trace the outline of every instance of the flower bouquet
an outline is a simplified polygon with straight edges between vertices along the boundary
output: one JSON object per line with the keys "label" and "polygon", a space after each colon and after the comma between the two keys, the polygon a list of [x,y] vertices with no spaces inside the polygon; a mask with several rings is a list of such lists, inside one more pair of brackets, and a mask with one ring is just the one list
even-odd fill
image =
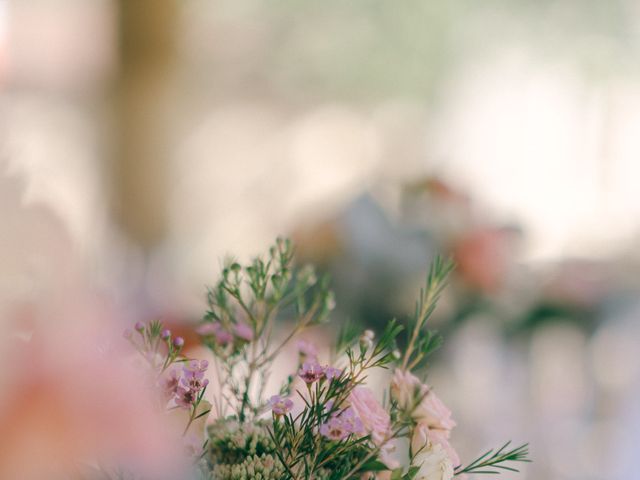
{"label": "flower bouquet", "polygon": [[[147,361],[162,409],[182,412],[184,419],[183,440],[193,460],[195,478],[228,480],[245,479],[337,480],[342,479],[447,480],[468,474],[516,471],[514,462],[527,462],[527,445],[493,449],[469,463],[462,462],[450,442],[450,432],[456,425],[449,410],[417,373],[424,370],[425,361],[442,343],[441,337],[426,328],[453,264],[436,257],[417,302],[414,316],[404,324],[392,320],[378,336],[371,331],[358,332],[346,325],[341,329],[327,363],[321,362],[316,345],[298,337],[305,329],[325,323],[335,303],[326,278],[318,279],[311,267],[296,268],[290,240],[278,239],[264,258],[258,257],[245,266],[233,261],[227,262],[216,285],[207,291],[208,308],[195,332],[212,354],[212,362],[184,357],[184,339],[174,336],[158,322],[136,324],[135,332],[127,331],[125,336]],[[297,360],[277,390],[267,391],[270,376],[274,373],[274,361],[288,350],[288,344],[296,340],[298,345]],[[388,382],[380,392],[369,379],[376,369],[387,369]],[[279,332],[280,319],[294,319],[287,334]]]}

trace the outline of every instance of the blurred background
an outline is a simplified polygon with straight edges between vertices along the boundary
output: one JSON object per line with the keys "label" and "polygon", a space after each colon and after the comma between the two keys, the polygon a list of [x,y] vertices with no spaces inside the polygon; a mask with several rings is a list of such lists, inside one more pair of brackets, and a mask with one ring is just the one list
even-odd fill
{"label": "blurred background", "polygon": [[299,1],[279,0],[0,0],[0,311],[12,331],[27,331],[36,318],[49,318],[42,304],[58,294],[109,302],[122,325],[132,319],[160,317],[175,324],[197,319],[203,310],[204,284],[212,284],[225,253],[246,257],[261,252],[278,235],[293,236],[301,256],[332,275],[338,303],[334,321],[348,319],[379,330],[391,318],[409,315],[430,259],[437,253],[452,255],[459,265],[432,325],[446,334],[446,345],[434,359],[429,378],[459,421],[453,438],[464,459],[505,438],[530,442],[534,462],[519,479],[640,480],[635,460],[640,452],[640,71],[640,4],[634,0],[403,0]]}

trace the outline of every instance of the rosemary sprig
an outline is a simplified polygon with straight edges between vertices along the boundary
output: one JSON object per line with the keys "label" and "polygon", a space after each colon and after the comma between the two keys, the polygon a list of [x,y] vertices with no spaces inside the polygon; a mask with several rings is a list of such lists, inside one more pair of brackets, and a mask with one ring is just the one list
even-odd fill
{"label": "rosemary sprig", "polygon": [[465,473],[482,474],[499,474],[503,470],[518,472],[516,468],[502,464],[508,462],[528,462],[532,461],[528,457],[528,444],[524,444],[511,450],[507,450],[512,441],[510,441],[494,452],[494,448],[488,451],[476,459],[465,467],[460,466],[456,468],[455,475],[460,475]]}
{"label": "rosemary sprig", "polygon": [[434,332],[422,332],[423,328],[435,309],[439,298],[447,283],[447,277],[454,267],[453,260],[443,260],[441,256],[436,256],[431,265],[426,281],[426,286],[422,288],[416,305],[411,333],[402,363],[402,370],[411,369],[427,356],[443,344],[441,337]]}

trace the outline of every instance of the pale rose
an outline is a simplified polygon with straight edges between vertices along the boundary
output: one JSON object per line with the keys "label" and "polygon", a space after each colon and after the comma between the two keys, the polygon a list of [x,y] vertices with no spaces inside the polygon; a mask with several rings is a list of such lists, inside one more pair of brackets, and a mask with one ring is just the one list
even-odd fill
{"label": "pale rose", "polygon": [[[429,428],[433,428],[447,430],[451,430],[456,424],[451,417],[451,412],[437,396],[431,388],[424,384],[415,376],[408,371],[396,370],[391,382],[391,396],[397,402],[399,409],[407,411],[413,410],[411,416],[416,422],[426,424]],[[418,405],[413,405],[419,401]]]}
{"label": "pale rose", "polygon": [[430,429],[426,424],[418,424],[414,429],[411,440],[411,449],[414,455],[422,451],[430,448],[434,445],[438,445],[445,451],[454,467],[458,466],[460,464],[460,460],[458,454],[449,442],[449,431],[447,430]]}
{"label": "pale rose", "polygon": [[452,463],[449,457],[445,451],[440,445],[433,443],[427,448],[422,449],[414,458],[413,464],[419,467],[419,470],[414,478],[417,480],[451,480],[454,475],[454,471]]}
{"label": "pale rose", "polygon": [[390,433],[390,418],[388,413],[375,398],[371,390],[365,387],[355,387],[349,396],[348,402],[362,422],[367,432],[371,434],[371,438],[375,444],[380,445],[384,443]]}
{"label": "pale rose", "polygon": [[422,400],[418,406],[413,410],[412,415],[413,419],[417,422],[426,424],[430,428],[435,429],[450,430],[456,426],[456,422],[451,418],[452,413],[436,395],[433,390],[424,384],[420,394]]}
{"label": "pale rose", "polygon": [[452,446],[449,441],[449,431],[445,430],[433,429],[429,429],[428,434],[429,440],[431,443],[440,445],[445,451],[449,457],[451,461],[453,466],[456,467],[460,465],[460,460],[459,456],[456,451]]}
{"label": "pale rose", "polygon": [[429,440],[428,437],[428,427],[423,424],[418,424],[414,429],[412,433],[411,440],[411,451],[413,455],[417,454],[428,447]]}
{"label": "pale rose", "polygon": [[409,410],[413,407],[414,402],[422,385],[418,378],[409,372],[398,369],[394,373],[392,380],[391,379],[390,392],[392,397],[397,403],[399,408],[404,411]]}
{"label": "pale rose", "polygon": [[395,446],[390,443],[387,443],[381,448],[379,456],[379,460],[387,466],[391,470],[393,470],[400,467],[400,463],[391,455],[395,450]]}

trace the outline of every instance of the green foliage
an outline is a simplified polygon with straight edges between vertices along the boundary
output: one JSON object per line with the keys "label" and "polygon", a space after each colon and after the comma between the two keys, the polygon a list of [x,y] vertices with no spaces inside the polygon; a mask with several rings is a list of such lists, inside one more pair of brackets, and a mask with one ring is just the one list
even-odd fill
{"label": "green foliage", "polygon": [[[318,279],[312,266],[294,267],[294,250],[290,240],[278,238],[265,258],[256,257],[244,265],[232,260],[226,262],[216,286],[208,289],[207,297],[208,309],[203,318],[203,324],[212,323],[225,332],[232,332],[240,325],[248,326],[253,334],[251,339],[235,336],[232,342],[221,343],[215,335],[204,336],[203,342],[216,356],[219,370],[224,374],[217,379],[222,393],[215,407],[221,417],[233,412],[241,422],[255,418],[265,406],[263,395],[264,381],[276,356],[293,337],[309,327],[323,323],[327,318],[334,305],[333,294],[328,287],[328,278]],[[295,322],[290,332],[279,344],[273,345],[273,333],[276,322],[282,317],[293,318]],[[253,390],[257,386],[257,395]]]}
{"label": "green foliage", "polygon": [[442,345],[443,341],[441,336],[434,331],[424,330],[425,325],[433,313],[442,292],[446,286],[449,273],[454,269],[454,263],[450,260],[443,260],[440,256],[436,256],[432,263],[426,279],[426,286],[420,290],[420,294],[415,309],[411,331],[402,364],[403,370],[411,370]]}
{"label": "green foliage", "polygon": [[458,467],[455,472],[455,475],[468,473],[479,474],[499,474],[501,470],[505,471],[519,472],[516,468],[503,464],[507,462],[531,462],[528,458],[528,444],[525,444],[507,451],[507,449],[511,442],[508,442],[495,451],[492,449],[479,457],[465,467]]}

